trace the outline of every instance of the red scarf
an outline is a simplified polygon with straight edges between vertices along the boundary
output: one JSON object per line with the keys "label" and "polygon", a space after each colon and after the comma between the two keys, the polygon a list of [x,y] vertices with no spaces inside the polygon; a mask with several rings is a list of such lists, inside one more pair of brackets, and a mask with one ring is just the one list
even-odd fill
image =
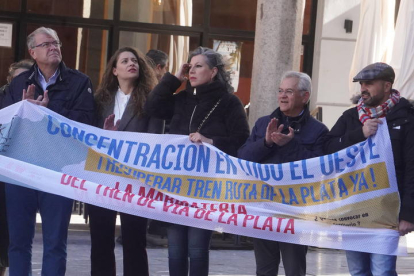
{"label": "red scarf", "polygon": [[400,93],[396,90],[392,89],[390,97],[387,101],[380,105],[376,107],[366,107],[364,103],[362,97],[359,101],[357,107],[359,118],[359,119],[363,125],[364,124],[366,120],[373,118],[380,118],[385,117],[388,111],[399,102],[400,98]]}

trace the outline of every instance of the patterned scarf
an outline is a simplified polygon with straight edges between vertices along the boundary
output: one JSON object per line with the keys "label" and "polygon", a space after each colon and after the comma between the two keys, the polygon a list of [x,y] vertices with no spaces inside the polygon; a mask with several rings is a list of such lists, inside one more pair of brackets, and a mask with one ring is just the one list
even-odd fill
{"label": "patterned scarf", "polygon": [[384,103],[376,107],[366,107],[361,97],[358,103],[357,108],[359,116],[359,120],[360,120],[362,124],[364,124],[366,120],[373,118],[380,118],[385,117],[388,111],[399,102],[400,98],[400,93],[396,90],[393,89],[391,92],[391,95],[389,99]]}
{"label": "patterned scarf", "polygon": [[401,93],[394,89],[392,90],[391,91],[391,95],[389,99],[384,103],[383,104],[376,107],[366,107],[362,99],[363,98],[359,99],[357,107],[358,111],[359,119],[360,120],[362,124],[364,124],[366,120],[373,118],[381,118],[386,116],[388,111],[400,101],[400,94]]}

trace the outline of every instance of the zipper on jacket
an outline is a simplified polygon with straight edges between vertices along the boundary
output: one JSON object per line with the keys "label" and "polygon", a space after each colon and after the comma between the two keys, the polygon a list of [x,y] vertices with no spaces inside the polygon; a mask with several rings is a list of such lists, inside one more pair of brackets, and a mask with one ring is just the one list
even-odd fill
{"label": "zipper on jacket", "polygon": [[191,132],[191,125],[193,117],[194,114],[197,106],[197,104],[194,108],[194,109],[190,118],[189,127],[189,135]]}

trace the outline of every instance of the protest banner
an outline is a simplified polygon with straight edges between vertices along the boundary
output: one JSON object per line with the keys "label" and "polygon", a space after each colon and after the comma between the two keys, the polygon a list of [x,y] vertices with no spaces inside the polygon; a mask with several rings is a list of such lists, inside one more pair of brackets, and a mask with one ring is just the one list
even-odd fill
{"label": "protest banner", "polygon": [[314,246],[395,255],[406,254],[406,247],[400,240],[397,229],[400,204],[389,135],[385,120],[376,135],[363,142],[329,155],[282,164],[259,164],[229,156],[212,146],[190,142],[187,136],[108,131],[72,121],[45,108],[22,101],[0,111],[0,181],[52,193],[118,211],[164,221],[253,237]]}

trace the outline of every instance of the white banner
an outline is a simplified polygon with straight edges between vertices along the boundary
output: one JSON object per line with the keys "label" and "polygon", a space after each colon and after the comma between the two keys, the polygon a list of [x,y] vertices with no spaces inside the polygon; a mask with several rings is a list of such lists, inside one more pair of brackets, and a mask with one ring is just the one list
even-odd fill
{"label": "white banner", "polygon": [[0,181],[19,185],[52,193],[118,211],[148,218],[253,237],[321,247],[396,255],[406,254],[406,247],[399,239],[397,228],[399,207],[399,199],[390,141],[385,120],[374,137],[336,153],[316,158],[275,165],[254,163],[229,156],[212,146],[191,143],[187,136],[107,131],[69,120],[47,109],[24,101],[0,110],[1,137],[0,144]]}

